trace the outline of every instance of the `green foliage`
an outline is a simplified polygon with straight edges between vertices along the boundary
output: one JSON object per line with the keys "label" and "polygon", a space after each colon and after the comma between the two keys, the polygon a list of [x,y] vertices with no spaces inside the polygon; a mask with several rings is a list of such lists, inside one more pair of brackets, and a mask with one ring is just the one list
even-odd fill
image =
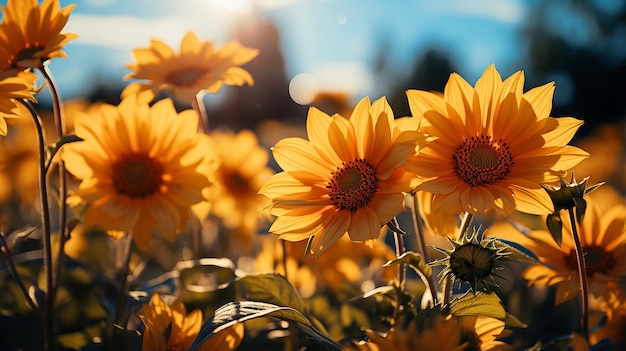
{"label": "green foliage", "polygon": [[303,332],[326,350],[341,350],[341,346],[333,340],[325,333],[317,329],[312,322],[296,309],[289,307],[285,307],[263,302],[253,301],[243,301],[239,302],[231,302],[219,308],[213,317],[203,324],[201,331],[189,351],[197,350],[201,345],[213,335],[226,328],[238,323],[262,317],[272,317],[290,321],[301,331]]}

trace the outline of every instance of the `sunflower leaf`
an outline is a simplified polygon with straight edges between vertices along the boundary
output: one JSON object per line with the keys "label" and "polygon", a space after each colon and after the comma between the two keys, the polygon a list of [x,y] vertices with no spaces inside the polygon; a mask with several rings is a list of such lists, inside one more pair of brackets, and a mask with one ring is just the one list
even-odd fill
{"label": "sunflower leaf", "polygon": [[73,134],[67,134],[69,135],[64,135],[54,144],[49,147],[48,148],[49,155],[48,156],[48,165],[51,163],[55,155],[56,155],[63,145],[70,143],[77,142],[85,140]]}
{"label": "sunflower leaf", "polygon": [[493,293],[485,293],[479,292],[473,293],[469,292],[462,296],[450,302],[450,313],[455,316],[483,316],[495,318],[503,321],[507,321],[507,314],[497,294]]}
{"label": "sunflower leaf", "polygon": [[320,331],[300,312],[290,307],[283,307],[268,303],[255,301],[241,301],[239,302],[231,302],[217,309],[213,317],[207,320],[203,325],[197,337],[189,350],[192,351],[199,350],[204,342],[220,331],[232,326],[237,323],[244,322],[253,319],[263,317],[273,317],[294,322],[294,326],[310,337],[319,344],[326,350],[341,350],[341,346],[333,340],[325,333]]}
{"label": "sunflower leaf", "polygon": [[511,258],[520,261],[526,261],[539,262],[538,257],[534,253],[517,243],[510,241],[496,238],[493,243],[499,248],[504,247],[509,254],[505,258]]}
{"label": "sunflower leaf", "polygon": [[382,266],[387,267],[393,264],[406,264],[416,271],[419,274],[423,276],[428,280],[432,275],[432,268],[427,265],[420,254],[412,251],[407,251],[394,260],[389,261]]}
{"label": "sunflower leaf", "polygon": [[546,224],[553,238],[559,247],[561,247],[562,237],[562,221],[558,213],[554,213],[548,215],[546,219]]}

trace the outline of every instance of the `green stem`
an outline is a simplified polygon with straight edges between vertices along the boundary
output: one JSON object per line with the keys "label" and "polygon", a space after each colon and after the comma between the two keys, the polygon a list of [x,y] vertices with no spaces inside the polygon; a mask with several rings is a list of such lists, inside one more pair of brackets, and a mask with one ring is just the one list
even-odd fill
{"label": "green stem", "polygon": [[122,323],[121,318],[125,307],[126,293],[128,282],[128,278],[130,267],[131,255],[132,257],[133,239],[132,232],[128,232],[125,237],[127,246],[126,249],[124,262],[120,272],[120,290],[119,290],[115,313],[113,321],[119,325],[124,326],[125,323]]}
{"label": "green stem", "polygon": [[195,95],[195,99],[192,103],[193,106],[199,114],[199,122],[200,128],[204,133],[208,133],[209,129],[209,125],[208,114],[204,102],[203,98],[205,93],[202,89]]}
{"label": "green stem", "polygon": [[12,256],[12,251],[9,247],[4,237],[5,233],[0,230],[0,243],[2,250],[5,254],[7,260],[7,264],[10,272],[16,282],[26,301],[32,310],[36,313],[39,318],[43,321],[43,316],[41,311],[31,297],[23,281],[20,276]]}
{"label": "green stem", "polygon": [[568,209],[572,230],[576,253],[581,293],[581,334],[588,343],[589,338],[588,325],[588,285],[586,267],[583,248],[582,248],[577,230],[575,218],[574,209],[570,207]]}
{"label": "green stem", "polygon": [[39,192],[41,212],[41,218],[43,237],[43,261],[45,274],[46,288],[46,296],[43,310],[44,324],[44,350],[48,351],[52,349],[54,341],[53,328],[54,293],[52,293],[53,285],[53,275],[52,254],[51,241],[50,214],[48,200],[46,177],[45,173],[46,153],[43,128],[40,118],[32,104],[24,100],[19,100],[29,111],[33,119],[35,127],[37,133],[39,158],[38,176],[39,180]]}
{"label": "green stem", "polygon": [[[68,233],[66,233],[67,209],[66,202],[67,198],[66,171],[63,159],[58,157],[59,187],[59,243],[56,266],[53,275],[53,284],[51,292],[54,299],[59,286],[63,267],[64,255],[64,247]],[[60,95],[53,77],[48,67],[48,61],[42,65],[40,70],[48,85],[52,100],[54,121],[57,135],[60,140],[66,134],[65,125],[62,117],[61,108],[61,102]]]}
{"label": "green stem", "polygon": [[278,239],[281,241],[282,255],[282,259],[284,274],[285,279],[288,280],[287,261],[287,254],[286,241],[283,239]]}
{"label": "green stem", "polygon": [[[473,215],[468,212],[466,212],[464,216],[460,225],[458,234],[456,240],[460,240],[465,234],[471,223],[473,219]],[[444,293],[443,306],[450,302],[453,285],[453,275],[449,275],[445,280],[444,285]]]}
{"label": "green stem", "polygon": [[[415,193],[412,194],[413,200],[412,218],[415,234],[416,232],[417,244],[418,248],[425,262],[427,263],[431,262],[427,248],[426,242],[424,236],[424,232],[421,220],[419,214],[419,205],[417,197]],[[435,278],[432,274],[431,276],[425,279],[430,291],[432,297],[432,301],[431,306],[432,307],[436,304],[437,294],[437,288],[435,282]]]}
{"label": "green stem", "polygon": [[[395,305],[393,313],[393,323],[395,324],[398,320],[399,315],[402,309],[402,300],[404,287],[406,276],[406,264],[401,263],[398,265],[397,280],[397,286],[395,286]],[[406,252],[403,235],[393,230],[394,236],[394,240],[396,252],[396,256],[399,257]],[[394,217],[392,221],[396,229],[400,227],[399,226],[396,218]]]}

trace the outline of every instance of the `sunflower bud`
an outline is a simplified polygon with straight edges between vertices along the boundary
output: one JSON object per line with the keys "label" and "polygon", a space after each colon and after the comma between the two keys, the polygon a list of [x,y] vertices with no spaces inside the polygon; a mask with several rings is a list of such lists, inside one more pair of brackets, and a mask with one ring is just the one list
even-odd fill
{"label": "sunflower bud", "polygon": [[442,280],[451,275],[462,283],[468,283],[474,292],[480,290],[485,291],[489,291],[491,287],[499,287],[493,277],[498,276],[495,271],[504,269],[504,266],[500,264],[499,260],[509,254],[504,248],[496,246],[495,239],[483,239],[476,230],[470,237],[465,235],[458,241],[448,238],[449,242],[453,245],[453,249],[447,250],[436,247],[434,248],[448,256],[444,258],[433,262],[429,265],[444,265],[445,267],[440,274],[440,279]]}
{"label": "sunflower bud", "polygon": [[589,177],[584,178],[581,182],[577,182],[572,172],[571,181],[568,183],[560,176],[560,186],[556,186],[541,184],[551,198],[554,208],[554,213],[547,216],[546,221],[547,226],[556,243],[560,246],[562,235],[562,221],[560,217],[560,211],[566,209],[575,209],[576,218],[579,224],[582,223],[586,209],[586,202],[583,196],[595,190],[603,184],[603,182],[587,188],[585,187]]}

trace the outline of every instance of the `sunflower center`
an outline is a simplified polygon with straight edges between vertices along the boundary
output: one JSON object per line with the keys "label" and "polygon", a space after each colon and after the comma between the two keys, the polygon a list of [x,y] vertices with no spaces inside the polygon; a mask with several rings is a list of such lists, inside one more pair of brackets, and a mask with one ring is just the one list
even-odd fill
{"label": "sunflower center", "polygon": [[38,42],[33,43],[35,44],[26,43],[23,49],[16,54],[11,55],[8,60],[6,68],[19,68],[19,62],[23,60],[27,60],[33,58],[37,52],[41,51],[44,47]]}
{"label": "sunflower center", "polygon": [[[603,247],[597,246],[589,246],[583,248],[587,275],[590,279],[596,272],[605,273],[614,267],[616,260],[610,252],[606,252]],[[565,259],[567,267],[573,270],[577,270],[577,256],[576,252],[573,248]]]}
{"label": "sunflower center", "polygon": [[151,195],[158,191],[162,183],[163,169],[161,163],[144,153],[132,153],[126,155],[114,163],[112,179],[114,187],[120,195],[127,195],[133,198],[143,198]]}
{"label": "sunflower center", "polygon": [[377,190],[377,180],[375,167],[364,159],[356,159],[351,161],[345,162],[334,172],[332,172],[332,176],[327,186],[329,193],[331,199],[340,210],[348,209],[353,212],[367,205],[371,200]]}
{"label": "sunflower center", "polygon": [[240,174],[236,173],[230,173],[225,178],[225,184],[228,189],[233,193],[246,193],[248,190],[248,182]]}
{"label": "sunflower center", "polygon": [[458,147],[453,155],[454,168],[455,172],[463,181],[471,186],[477,186],[491,184],[506,177],[510,172],[510,168],[514,164],[513,159],[509,146],[500,139],[496,141],[491,139],[491,136],[480,135],[482,136],[467,138],[465,142]]}
{"label": "sunflower center", "polygon": [[474,244],[470,243],[458,247],[450,256],[450,269],[455,276],[462,281],[469,282],[481,281],[487,278],[491,273],[494,266],[494,260],[496,256],[495,252],[487,248]]}
{"label": "sunflower center", "polygon": [[189,67],[184,69],[178,70],[172,72],[167,75],[165,80],[170,83],[174,85],[182,86],[194,84],[198,79],[207,73],[206,69],[198,67]]}

